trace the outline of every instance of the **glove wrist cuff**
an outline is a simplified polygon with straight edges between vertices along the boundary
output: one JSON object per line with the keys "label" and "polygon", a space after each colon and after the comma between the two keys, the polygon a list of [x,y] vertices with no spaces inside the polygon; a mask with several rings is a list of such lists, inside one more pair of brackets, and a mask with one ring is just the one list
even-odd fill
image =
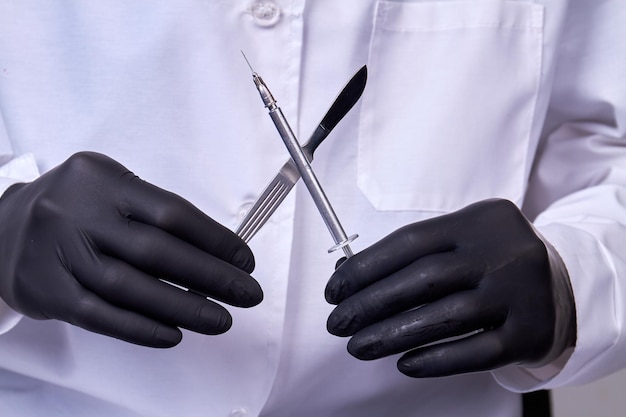
{"label": "glove wrist cuff", "polygon": [[557,250],[540,234],[536,231],[537,234],[543,242],[546,247],[551,269],[551,277],[555,310],[555,320],[554,337],[552,346],[548,353],[539,363],[528,364],[533,367],[540,367],[548,364],[560,357],[567,349],[575,346],[576,340],[576,315],[575,302],[567,268]]}

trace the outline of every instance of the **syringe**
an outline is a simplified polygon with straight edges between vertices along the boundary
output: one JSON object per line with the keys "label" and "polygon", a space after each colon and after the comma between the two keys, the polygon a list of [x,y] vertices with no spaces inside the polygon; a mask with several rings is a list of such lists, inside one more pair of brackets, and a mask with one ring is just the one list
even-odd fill
{"label": "syringe", "polygon": [[244,58],[248,64],[251,70],[254,83],[261,96],[263,102],[282,139],[321,215],[334,240],[335,244],[328,251],[329,253],[341,248],[347,258],[354,256],[349,244],[359,236],[357,235],[347,236],[337,217],[312,168],[283,113],[267,86],[262,79],[254,70],[248,61],[244,53]]}

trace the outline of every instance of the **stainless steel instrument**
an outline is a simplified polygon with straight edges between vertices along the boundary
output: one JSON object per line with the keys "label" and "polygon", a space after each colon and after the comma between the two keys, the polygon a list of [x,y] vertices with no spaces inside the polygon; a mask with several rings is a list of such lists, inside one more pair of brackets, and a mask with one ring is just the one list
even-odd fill
{"label": "stainless steel instrument", "polygon": [[[347,257],[352,257],[353,253],[349,245],[358,235],[347,236],[310,165],[314,150],[330,131],[349,110],[361,95],[366,79],[366,67],[362,68],[346,86],[345,90],[350,86],[352,100],[348,100],[340,94],[331,109],[337,105],[337,116],[332,116],[335,125],[322,127],[322,121],[307,144],[312,143],[307,152],[300,146],[282,111],[267,86],[259,75],[250,66],[254,83],[261,96],[263,102],[291,156],[291,160],[286,163],[275,178],[264,191],[237,229],[237,233],[246,241],[250,239],[284,199],[297,180],[301,176],[335,242],[334,246],[330,248],[329,253],[341,248]],[[362,86],[352,90],[354,84]]]}

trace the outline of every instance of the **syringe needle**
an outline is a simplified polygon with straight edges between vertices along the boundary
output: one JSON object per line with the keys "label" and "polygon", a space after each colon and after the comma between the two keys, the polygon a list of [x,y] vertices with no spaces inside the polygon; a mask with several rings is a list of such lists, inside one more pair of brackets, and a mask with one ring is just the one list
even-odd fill
{"label": "syringe needle", "polygon": [[242,50],[240,50],[244,58],[250,69],[253,74],[255,73],[255,72],[250,63],[245,54]]}

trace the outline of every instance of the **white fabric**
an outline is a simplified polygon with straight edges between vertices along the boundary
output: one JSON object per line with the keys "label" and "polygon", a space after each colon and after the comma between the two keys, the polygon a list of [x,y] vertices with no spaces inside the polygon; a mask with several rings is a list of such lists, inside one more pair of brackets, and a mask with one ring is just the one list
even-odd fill
{"label": "white fabric", "polygon": [[325,254],[332,241],[305,189],[300,184],[251,243],[258,264],[254,274],[264,288],[264,303],[249,310],[232,308],[234,327],[224,335],[210,337],[185,332],[181,345],[167,351],[141,348],[54,321],[21,319],[3,305],[0,341],[0,415],[5,416],[314,416],[520,416],[520,399],[514,391],[586,382],[622,367],[626,358],[624,334],[626,190],[626,91],[626,57],[621,39],[626,39],[626,10],[621,1],[442,0],[438,1],[328,0],[275,0],[282,14],[273,24],[252,15],[251,0],[109,1],[105,2],[22,0],[0,2],[0,160],[34,154],[22,173],[15,162],[2,171],[1,191],[16,181],[30,181],[37,167],[44,173],[80,150],[98,151],[115,158],[144,179],[183,196],[218,221],[234,230],[242,208],[255,198],[288,156],[260,100],[239,50],[243,50],[274,94],[299,138],[306,139],[346,80],[365,63],[370,74],[364,98],[317,150],[314,168],[348,234],[360,233],[352,248],[358,251],[405,224],[459,208],[478,199],[501,196],[517,202],[536,223],[537,230],[559,251],[570,276],[577,307],[578,345],[553,378],[541,381],[521,367],[509,367],[495,372],[425,380],[405,378],[395,368],[395,358],[363,363],[347,355],[344,340],[327,334],[324,323],[332,307],[324,303],[323,290],[338,255]]}
{"label": "white fabric", "polygon": [[[39,174],[35,159],[33,154],[26,154],[13,158],[0,167],[0,196],[9,187],[14,184],[20,182],[31,181],[37,178]],[[4,333],[9,330],[19,322],[22,317],[22,315],[14,311],[0,298],[0,334]],[[0,140],[1,146],[6,146],[7,152],[4,156],[11,157],[10,145],[8,141],[4,140]],[[0,134],[4,133],[1,114],[0,115]],[[7,135],[1,135],[0,139],[6,139]]]}

